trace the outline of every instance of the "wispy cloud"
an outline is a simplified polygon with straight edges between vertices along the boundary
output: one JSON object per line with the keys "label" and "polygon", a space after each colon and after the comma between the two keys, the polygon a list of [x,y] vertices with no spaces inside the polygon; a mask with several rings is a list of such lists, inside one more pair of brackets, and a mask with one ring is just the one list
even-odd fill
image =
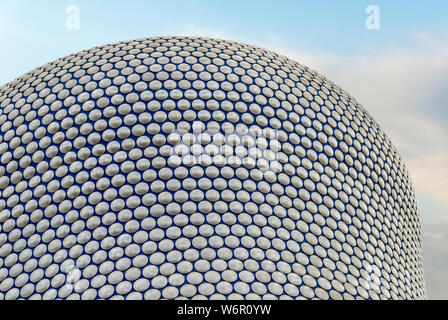
{"label": "wispy cloud", "polygon": [[393,47],[381,52],[371,52],[365,55],[341,56],[317,53],[288,51],[281,43],[276,49],[277,40],[270,39],[268,47],[308,66],[323,74],[355,97],[375,118],[394,143],[409,169],[418,197],[425,200],[419,204],[423,223],[423,249],[425,272],[429,298],[448,299],[448,281],[446,274],[448,263],[448,128],[448,103],[446,97],[448,78],[448,39],[435,38],[423,33],[413,33],[411,43],[406,47]]}

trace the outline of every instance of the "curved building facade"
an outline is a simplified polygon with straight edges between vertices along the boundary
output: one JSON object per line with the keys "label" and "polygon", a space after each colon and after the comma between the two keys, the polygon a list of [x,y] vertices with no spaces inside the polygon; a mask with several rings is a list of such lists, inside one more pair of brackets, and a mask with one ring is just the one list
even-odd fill
{"label": "curved building facade", "polygon": [[128,41],[97,47],[62,58],[34,70],[0,88],[0,299],[421,299],[426,297],[423,273],[419,215],[409,175],[394,146],[372,117],[354,98],[320,74],[290,59],[260,48],[236,42],[194,37],[160,37]]}

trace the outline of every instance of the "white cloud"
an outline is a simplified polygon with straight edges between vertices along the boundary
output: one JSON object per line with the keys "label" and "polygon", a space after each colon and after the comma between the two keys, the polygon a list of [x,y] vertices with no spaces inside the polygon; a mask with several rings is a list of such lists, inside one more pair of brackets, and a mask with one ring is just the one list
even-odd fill
{"label": "white cloud", "polygon": [[392,140],[402,156],[411,175],[417,194],[425,201],[420,201],[423,229],[423,251],[425,275],[429,297],[435,299],[447,299],[448,281],[446,274],[448,259],[448,131],[446,123],[448,116],[446,85],[448,78],[448,43],[420,33],[413,35],[414,43],[411,47],[393,48],[384,52],[378,52],[365,56],[340,56],[299,53],[277,50],[325,75],[356,98],[375,118]]}
{"label": "white cloud", "polygon": [[[448,119],[448,110],[446,106],[446,88],[443,84],[448,80],[448,43],[432,38],[425,34],[414,33],[412,47],[395,47],[383,52],[375,52],[365,56],[343,56],[291,52],[277,47],[277,51],[310,67],[332,80],[356,98],[375,118],[392,140],[403,157],[412,177],[416,190],[431,196],[448,207],[448,129],[444,120]],[[431,213],[421,212],[425,215]]]}

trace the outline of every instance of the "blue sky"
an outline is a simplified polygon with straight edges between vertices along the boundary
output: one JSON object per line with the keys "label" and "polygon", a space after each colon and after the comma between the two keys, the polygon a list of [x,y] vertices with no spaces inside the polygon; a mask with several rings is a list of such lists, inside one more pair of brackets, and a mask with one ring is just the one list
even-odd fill
{"label": "blue sky", "polygon": [[[107,43],[145,37],[165,35],[200,35],[235,40],[257,45],[288,56],[308,65],[333,80],[355,97],[371,112],[396,144],[411,173],[417,193],[423,221],[425,269],[429,295],[433,298],[448,298],[448,281],[446,274],[448,263],[448,112],[446,100],[448,74],[448,2],[443,0],[423,1],[388,0],[300,1],[231,0],[227,1],[115,1],[72,0],[20,1],[0,0],[0,84],[5,83],[43,64],[80,50]],[[368,30],[365,26],[366,15],[365,10],[368,5],[377,5],[380,10],[380,30]],[[67,30],[65,23],[67,16],[65,10],[68,5],[76,5],[80,10],[80,30]]]}

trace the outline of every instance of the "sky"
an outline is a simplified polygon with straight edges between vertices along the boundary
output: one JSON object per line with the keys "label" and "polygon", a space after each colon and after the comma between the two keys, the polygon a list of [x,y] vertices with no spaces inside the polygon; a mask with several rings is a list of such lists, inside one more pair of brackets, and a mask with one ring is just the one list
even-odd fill
{"label": "sky", "polygon": [[[448,171],[448,108],[446,96],[448,86],[448,2],[444,0],[412,1],[398,0],[292,1],[238,0],[216,1],[198,0],[144,1],[44,0],[40,1],[12,0],[0,0],[0,85],[46,63],[75,52],[102,44],[145,37],[169,35],[188,35],[212,37],[243,42],[256,45],[287,56],[314,69],[334,81],[366,107],[393,141],[409,169],[416,191],[422,218],[424,267],[429,298],[448,299]],[[373,12],[365,10],[372,5],[379,10],[379,15],[369,19]],[[72,17],[79,9],[79,24]]]}

